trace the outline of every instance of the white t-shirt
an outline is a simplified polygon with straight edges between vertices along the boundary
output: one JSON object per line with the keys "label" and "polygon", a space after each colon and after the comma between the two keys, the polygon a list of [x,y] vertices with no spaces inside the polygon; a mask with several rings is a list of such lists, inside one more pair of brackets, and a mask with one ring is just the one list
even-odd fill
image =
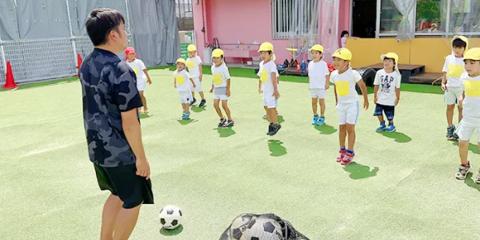
{"label": "white t-shirt", "polygon": [[442,72],[446,73],[447,79],[447,87],[461,87],[462,83],[461,83],[460,79],[465,70],[464,65],[465,67],[463,56],[462,58],[458,58],[453,55],[455,54],[451,54],[446,57]]}
{"label": "white t-shirt", "polygon": [[147,79],[145,74],[144,71],[146,68],[146,67],[142,60],[138,59],[135,59],[135,60],[131,62],[127,61],[126,62],[135,73],[137,78],[137,81],[141,80],[144,81]]}
{"label": "white t-shirt", "polygon": [[202,62],[200,57],[198,56],[194,56],[196,57],[189,58],[187,59],[186,64],[187,67],[190,74],[192,78],[199,78],[200,74],[200,69]]}
{"label": "white t-shirt", "polygon": [[211,66],[211,68],[212,76],[214,88],[225,87],[227,87],[227,80],[231,78],[229,72],[228,68],[224,62],[219,66],[218,67],[214,65]]}
{"label": "white t-shirt", "polygon": [[350,103],[358,101],[358,95],[356,89],[355,90],[356,83],[362,79],[361,75],[355,70],[349,68],[348,70],[340,74],[339,74],[337,69],[331,73],[330,80],[331,83],[335,84],[336,93],[338,98],[338,104],[343,103]]}
{"label": "white t-shirt", "polygon": [[374,82],[374,85],[379,86],[377,94],[377,103],[382,105],[391,106],[395,106],[396,94],[396,88],[400,88],[401,82],[401,76],[398,71],[394,71],[390,73],[386,73],[384,69],[382,69],[377,71]]}
{"label": "white t-shirt", "polygon": [[262,61],[259,66],[259,72],[260,80],[262,84],[262,88],[264,93],[273,93],[274,91],[273,83],[272,81],[271,74],[274,73],[278,76],[278,71],[276,66],[273,60],[271,60],[265,64]]}
{"label": "white t-shirt", "polygon": [[466,73],[464,73],[461,78],[461,81],[463,86],[465,97],[463,103],[463,117],[466,121],[470,121],[474,120],[476,124],[480,124],[480,76],[475,77],[471,77]]}
{"label": "white t-shirt", "polygon": [[192,90],[191,89],[191,84],[190,80],[191,76],[185,69],[179,72],[177,71],[174,71],[173,75],[175,79],[176,83],[176,87],[179,92],[188,91]]}
{"label": "white t-shirt", "polygon": [[311,61],[310,61],[308,65],[309,86],[310,89],[325,89],[325,84],[326,78],[330,73],[328,69],[328,67],[325,61],[321,60],[317,62]]}

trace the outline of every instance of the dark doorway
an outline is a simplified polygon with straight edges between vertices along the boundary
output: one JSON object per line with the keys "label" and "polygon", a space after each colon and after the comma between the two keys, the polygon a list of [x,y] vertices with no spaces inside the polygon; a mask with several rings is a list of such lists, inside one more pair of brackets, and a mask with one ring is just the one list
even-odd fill
{"label": "dark doorway", "polygon": [[376,16],[377,0],[352,0],[352,36],[356,37],[367,38],[375,38],[376,22]]}

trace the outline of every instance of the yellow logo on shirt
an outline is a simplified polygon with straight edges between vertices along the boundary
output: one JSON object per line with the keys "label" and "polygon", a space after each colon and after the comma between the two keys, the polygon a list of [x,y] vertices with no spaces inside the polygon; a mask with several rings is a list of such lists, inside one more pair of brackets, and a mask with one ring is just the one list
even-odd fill
{"label": "yellow logo on shirt", "polygon": [[469,97],[480,97],[480,81],[470,80],[466,80],[464,83],[465,91],[465,95]]}
{"label": "yellow logo on shirt", "polygon": [[222,78],[222,74],[218,73],[215,73],[213,76],[213,81],[214,85],[218,85],[217,86],[221,84],[222,84],[223,80]]}
{"label": "yellow logo on shirt", "polygon": [[133,67],[132,69],[134,72],[136,77],[137,76],[138,78],[138,68],[137,67]]}
{"label": "yellow logo on shirt", "polygon": [[180,75],[177,75],[175,79],[176,79],[177,86],[178,85],[182,85],[185,83],[185,79],[184,76]]}
{"label": "yellow logo on shirt", "polygon": [[195,67],[196,67],[194,62],[190,60],[189,59],[186,63],[188,69],[190,70],[194,68]]}
{"label": "yellow logo on shirt", "polygon": [[459,64],[449,64],[448,67],[447,77],[456,78],[460,78],[462,74],[464,71],[464,66]]}
{"label": "yellow logo on shirt", "polygon": [[336,91],[338,96],[348,96],[350,93],[350,85],[349,81],[341,80],[337,81],[335,81]]}
{"label": "yellow logo on shirt", "polygon": [[260,75],[260,79],[262,83],[266,82],[268,78],[268,74],[266,70],[264,69],[263,68]]}

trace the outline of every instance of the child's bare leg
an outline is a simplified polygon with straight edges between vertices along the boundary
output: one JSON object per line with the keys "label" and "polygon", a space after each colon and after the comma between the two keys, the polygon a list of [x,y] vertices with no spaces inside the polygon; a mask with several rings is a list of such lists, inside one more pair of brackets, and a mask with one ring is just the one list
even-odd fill
{"label": "child's bare leg", "polygon": [[270,122],[269,115],[268,114],[268,110],[267,106],[264,106],[265,114],[267,121]]}
{"label": "child's bare leg", "polygon": [[314,115],[318,115],[318,110],[317,106],[318,102],[318,98],[312,98],[311,105],[312,103],[312,111]]}
{"label": "child's bare leg", "polygon": [[385,120],[384,119],[383,113],[382,115],[380,115],[379,114],[378,119],[380,123],[384,123]]}
{"label": "child's bare leg", "polygon": [[182,106],[183,112],[187,112],[188,114],[189,110],[189,106],[191,106],[187,103],[182,103]]}
{"label": "child's bare leg", "polygon": [[138,217],[141,205],[137,206],[137,207],[129,209],[122,208],[118,214],[116,219],[114,235],[114,240],[128,240],[129,237],[133,231],[134,228],[137,222]]}
{"label": "child's bare leg", "polygon": [[463,109],[459,104],[458,107],[458,122],[460,122],[462,120],[463,116]]}
{"label": "child's bare leg", "polygon": [[455,105],[447,105],[446,116],[447,118],[447,122],[448,126],[452,126],[453,124],[453,117]]}
{"label": "child's bare leg", "polygon": [[224,110],[227,116],[228,120],[232,120],[231,114],[230,110],[228,106],[228,102],[225,100],[223,100],[222,103],[222,107]]}
{"label": "child's bare leg", "polygon": [[320,111],[320,116],[322,116],[323,117],[325,113],[326,106],[325,105],[325,99],[319,99]]}
{"label": "child's bare leg", "polygon": [[102,216],[101,235],[100,239],[103,240],[112,240],[115,227],[115,224],[117,216],[122,207],[122,201],[116,196],[112,194],[110,194],[105,203],[103,209]]}
{"label": "child's bare leg", "polygon": [[199,93],[199,94],[202,100],[204,100],[205,99],[204,94],[204,92],[202,91],[200,92]]}
{"label": "child's bare leg", "polygon": [[465,141],[461,140],[460,142],[459,140],[459,149],[460,161],[462,165],[467,166],[468,164],[468,151],[469,141]]}
{"label": "child's bare leg", "polygon": [[346,136],[347,132],[346,131],[346,126],[344,123],[343,125],[339,125],[339,142],[340,148],[345,148]]}
{"label": "child's bare leg", "polygon": [[143,106],[143,111],[146,112],[148,111],[147,102],[146,98],[144,94],[144,91],[139,91],[139,92]]}
{"label": "child's bare leg", "polygon": [[348,140],[348,145],[347,149],[352,151],[354,150],[354,146],[356,138],[355,129],[355,125],[351,124],[346,124],[346,129]]}
{"label": "child's bare leg", "polygon": [[277,123],[278,121],[276,108],[268,108],[267,113],[268,118],[271,124],[272,123]]}
{"label": "child's bare leg", "polygon": [[214,107],[217,113],[220,118],[220,119],[224,119],[224,117],[221,111],[219,104],[220,100],[219,99],[215,99],[214,102]]}

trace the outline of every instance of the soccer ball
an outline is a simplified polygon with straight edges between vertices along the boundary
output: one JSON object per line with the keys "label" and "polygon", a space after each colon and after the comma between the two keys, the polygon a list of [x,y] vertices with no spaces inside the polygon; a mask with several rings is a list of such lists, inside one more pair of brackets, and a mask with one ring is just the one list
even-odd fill
{"label": "soccer ball", "polygon": [[181,225],[182,213],[181,209],[173,205],[168,205],[166,206],[160,210],[160,221],[162,228],[169,230],[172,230],[176,228]]}
{"label": "soccer ball", "polygon": [[229,235],[231,240],[232,239],[239,240],[242,236],[243,234],[253,221],[256,218],[250,214],[242,214],[234,219],[230,227]]}
{"label": "soccer ball", "polygon": [[259,217],[252,220],[248,225],[249,225],[246,230],[241,236],[240,240],[284,240],[282,234],[282,230],[280,224],[275,220],[263,217]]}

